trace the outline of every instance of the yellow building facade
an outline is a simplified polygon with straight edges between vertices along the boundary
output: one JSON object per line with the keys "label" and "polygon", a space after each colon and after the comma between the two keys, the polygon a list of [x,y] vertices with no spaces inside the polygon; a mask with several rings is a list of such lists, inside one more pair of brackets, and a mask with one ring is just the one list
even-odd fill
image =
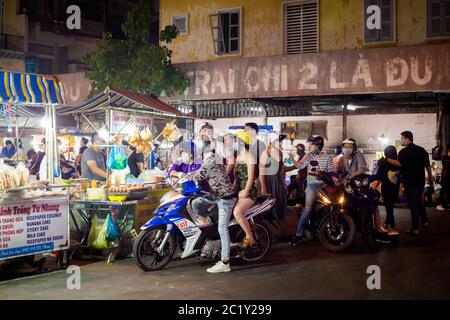
{"label": "yellow building facade", "polygon": [[[175,17],[183,15],[187,18],[187,32],[179,36],[170,46],[173,51],[173,63],[180,63],[232,59],[243,57],[256,57],[280,55],[284,55],[283,16],[283,8],[284,4],[305,3],[312,1],[254,0],[217,0],[213,1],[201,0],[180,1],[176,0],[160,0],[160,25],[165,26],[173,23]],[[448,42],[446,38],[433,38],[427,37],[427,0],[394,0],[394,40],[377,43],[366,43],[364,36],[364,0],[317,0],[318,8],[318,52],[379,47],[386,47]],[[215,55],[209,15],[227,9],[240,9],[241,17],[241,49],[239,55]]]}
{"label": "yellow building facade", "polygon": [[4,70],[23,72],[25,71],[25,59],[24,61],[25,53],[26,16],[23,14],[18,15],[17,8],[18,1],[12,0],[0,1],[0,21],[1,25],[0,36],[0,68]]}

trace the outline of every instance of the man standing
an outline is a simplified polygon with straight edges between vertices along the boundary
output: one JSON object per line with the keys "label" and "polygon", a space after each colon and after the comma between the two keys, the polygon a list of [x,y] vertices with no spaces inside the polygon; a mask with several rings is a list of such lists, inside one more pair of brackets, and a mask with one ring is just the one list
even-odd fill
{"label": "man standing", "polygon": [[106,144],[105,140],[98,135],[98,133],[94,133],[92,137],[92,146],[86,149],[83,153],[81,161],[81,170],[82,178],[87,178],[92,180],[105,181],[107,175],[105,161],[102,151],[105,148],[101,146]]}
{"label": "man standing", "polygon": [[425,207],[422,200],[423,198],[425,183],[425,169],[427,170],[428,176],[428,182],[430,186],[433,186],[433,179],[430,164],[429,155],[425,149],[413,143],[413,133],[409,131],[405,131],[401,133],[401,143],[404,148],[399,152],[398,160],[388,159],[387,162],[400,167],[401,176],[401,180],[405,188],[406,195],[410,206],[412,221],[412,229],[407,230],[407,234],[418,235],[420,232],[420,222],[424,228],[428,226],[428,220]]}
{"label": "man standing", "polygon": [[266,145],[261,141],[257,139],[258,129],[258,125],[255,123],[250,122],[245,124],[245,131],[249,134],[251,138],[250,151],[256,161],[257,166],[259,166],[259,162],[262,154],[266,149]]}
{"label": "man standing", "polygon": [[216,156],[210,140],[203,140],[200,152],[203,156],[203,161],[201,166],[198,170],[187,175],[185,179],[191,179],[199,183],[207,182],[211,190],[214,202],[218,204],[219,215],[218,230],[220,235],[221,245],[221,261],[206,271],[210,273],[218,273],[231,271],[229,260],[230,256],[230,239],[228,227],[231,215],[234,207],[237,201],[237,196],[230,181],[222,162]]}

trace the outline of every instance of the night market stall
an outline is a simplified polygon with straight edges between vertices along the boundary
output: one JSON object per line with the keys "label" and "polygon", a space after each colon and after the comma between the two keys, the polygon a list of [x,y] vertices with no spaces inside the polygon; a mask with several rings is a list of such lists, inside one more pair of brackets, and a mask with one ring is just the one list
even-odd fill
{"label": "night market stall", "polygon": [[[140,227],[150,218],[153,211],[158,205],[160,198],[169,190],[163,181],[165,173],[158,169],[145,171],[139,177],[131,176],[127,168],[127,159],[124,151],[125,145],[133,146],[138,152],[146,155],[150,154],[157,139],[161,137],[166,141],[175,141],[182,136],[175,124],[176,118],[182,115],[179,110],[153,97],[118,89],[107,89],[80,105],[68,108],[62,108],[57,111],[59,115],[72,115],[77,119],[79,128],[85,132],[96,132],[107,143],[99,147],[105,147],[107,174],[105,181],[84,181],[79,184],[80,188],[73,188],[70,204],[70,212],[72,224],[73,243],[77,243],[72,254],[79,254],[79,249],[85,249],[81,252],[100,250],[108,256],[108,262],[118,256],[126,256],[131,253],[133,241]],[[154,128],[155,119],[165,120],[166,124],[158,135]]]}
{"label": "night market stall", "polygon": [[[60,251],[69,248],[69,200],[68,193],[59,180],[60,167],[57,160],[56,143],[56,130],[55,112],[56,106],[64,105],[64,91],[61,83],[55,78],[42,75],[0,71],[0,121],[4,127],[2,134],[6,139],[13,140],[17,150],[14,155],[8,154],[2,150],[2,155],[0,159],[0,258],[3,270],[9,265],[13,265],[16,257],[27,257],[32,261],[35,254]],[[25,129],[37,121],[45,123],[45,160],[47,164],[45,172],[47,179],[43,180],[35,180],[36,177],[29,174],[27,157],[20,153],[20,142]]]}

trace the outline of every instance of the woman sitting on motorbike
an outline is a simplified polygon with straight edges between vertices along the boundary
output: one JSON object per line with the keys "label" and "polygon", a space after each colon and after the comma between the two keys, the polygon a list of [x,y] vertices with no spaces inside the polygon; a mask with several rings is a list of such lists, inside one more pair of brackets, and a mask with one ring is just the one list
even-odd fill
{"label": "woman sitting on motorbike", "polygon": [[356,141],[352,138],[348,138],[342,142],[342,153],[336,160],[335,173],[341,177],[346,177],[351,180],[361,175],[366,173],[368,170],[367,163],[362,152],[358,151]]}
{"label": "woman sitting on motorbike", "polygon": [[[298,223],[296,234],[289,244],[294,246],[304,241],[304,230],[306,225],[310,218],[310,216],[314,209],[317,197],[317,191],[320,187],[322,182],[318,177],[320,171],[332,174],[333,170],[333,160],[331,155],[329,155],[322,151],[324,144],[324,139],[319,136],[312,136],[307,139],[308,145],[308,153],[299,161],[294,163],[295,166],[300,169],[307,168],[307,186],[305,192],[305,205]],[[317,162],[318,167],[311,164],[311,161]]]}
{"label": "woman sitting on motorbike", "polygon": [[245,131],[236,132],[237,144],[237,149],[238,149],[234,173],[234,185],[235,189],[238,193],[238,201],[234,209],[233,213],[237,221],[245,233],[245,237],[241,245],[244,248],[253,245],[255,242],[248,220],[244,217],[244,213],[253,206],[258,196],[258,192],[255,183],[258,176],[256,161],[250,151],[251,136]]}

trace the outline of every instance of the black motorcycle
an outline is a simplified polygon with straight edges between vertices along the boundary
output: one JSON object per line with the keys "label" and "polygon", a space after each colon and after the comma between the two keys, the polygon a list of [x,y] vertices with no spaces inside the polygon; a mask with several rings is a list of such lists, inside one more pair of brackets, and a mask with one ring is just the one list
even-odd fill
{"label": "black motorcycle", "polygon": [[351,180],[347,179],[344,183],[344,190],[347,198],[345,209],[352,216],[365,243],[369,249],[373,250],[378,248],[378,240],[381,236],[377,233],[377,227],[376,214],[381,196],[379,191],[371,188],[370,185],[374,178],[371,175],[363,174]]}
{"label": "black motorcycle", "polygon": [[321,171],[317,161],[312,160],[309,165],[317,168],[317,178],[322,181],[321,187],[318,191],[317,198],[318,203],[312,216],[310,223],[310,230],[314,236],[318,236],[322,246],[330,251],[337,252],[341,251],[350,246],[353,241],[356,231],[354,220],[345,209],[346,197],[343,184],[336,177],[329,173]]}
{"label": "black motorcycle", "polygon": [[318,236],[323,247],[330,251],[337,252],[341,251],[349,247],[354,239],[357,230],[360,232],[365,243],[370,249],[374,249],[378,248],[378,238],[376,218],[376,212],[381,194],[376,190],[370,189],[370,184],[373,180],[371,176],[367,175],[363,175],[351,180],[346,178],[339,179],[331,174],[320,171],[317,161],[310,161],[311,166],[318,168],[318,177],[323,183],[321,187],[318,191],[317,200],[318,204],[310,222],[310,228],[313,234]]}

